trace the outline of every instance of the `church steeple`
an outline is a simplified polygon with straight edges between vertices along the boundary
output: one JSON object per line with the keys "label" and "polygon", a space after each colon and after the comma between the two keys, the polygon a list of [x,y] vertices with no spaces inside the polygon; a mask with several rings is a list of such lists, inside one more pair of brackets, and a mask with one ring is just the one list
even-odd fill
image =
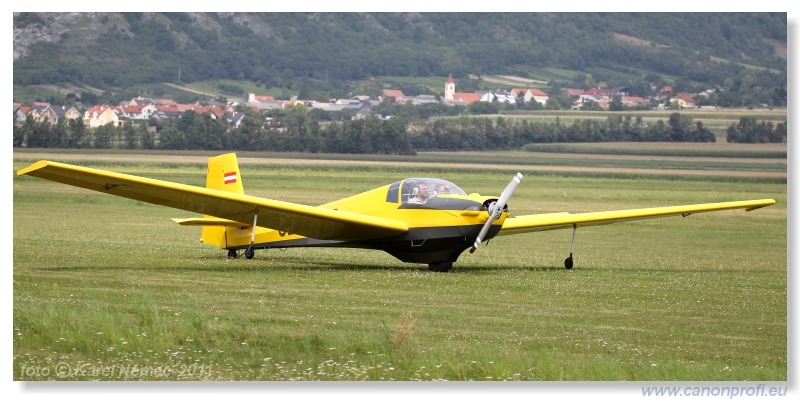
{"label": "church steeple", "polygon": [[452,77],[452,74],[449,74],[448,78],[445,85],[445,101],[452,101],[454,100],[455,88],[455,83]]}

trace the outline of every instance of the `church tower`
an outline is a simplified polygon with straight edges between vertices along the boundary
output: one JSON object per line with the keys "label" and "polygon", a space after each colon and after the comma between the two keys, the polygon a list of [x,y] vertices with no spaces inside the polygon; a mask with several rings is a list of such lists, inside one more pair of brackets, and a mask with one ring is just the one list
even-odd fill
{"label": "church tower", "polygon": [[450,102],[454,101],[455,87],[455,83],[452,77],[452,74],[450,74],[446,82],[445,87],[445,97],[444,95],[445,102]]}

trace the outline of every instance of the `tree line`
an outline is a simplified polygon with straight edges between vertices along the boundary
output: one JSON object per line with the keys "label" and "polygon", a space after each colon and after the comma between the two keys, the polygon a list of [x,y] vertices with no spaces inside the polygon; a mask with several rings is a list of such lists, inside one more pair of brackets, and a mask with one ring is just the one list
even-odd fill
{"label": "tree line", "polygon": [[752,117],[741,117],[737,124],[731,124],[727,130],[727,141],[730,143],[781,143],[787,141],[787,121],[776,124],[764,121],[758,123],[756,119]]}
{"label": "tree line", "polygon": [[[220,119],[190,111],[156,131],[145,122],[139,123],[126,122],[120,126],[108,125],[92,129],[87,128],[81,120],[62,120],[53,125],[28,118],[24,123],[14,126],[13,141],[15,147],[44,148],[62,148],[204,150],[283,151],[316,153],[397,154],[411,155],[423,150],[468,151],[517,149],[531,143],[632,141],[637,142],[716,142],[716,137],[702,122],[676,112],[665,121],[644,122],[642,117],[612,115],[605,120],[579,119],[567,125],[557,118],[552,122],[517,121],[501,117],[451,117],[428,121],[400,117],[384,120],[373,114],[362,119],[322,122],[311,118],[304,106],[289,107],[279,119],[266,120],[260,114],[248,112],[238,127],[232,128]],[[728,142],[786,142],[786,124],[758,123],[752,118],[744,118],[728,129]]]}

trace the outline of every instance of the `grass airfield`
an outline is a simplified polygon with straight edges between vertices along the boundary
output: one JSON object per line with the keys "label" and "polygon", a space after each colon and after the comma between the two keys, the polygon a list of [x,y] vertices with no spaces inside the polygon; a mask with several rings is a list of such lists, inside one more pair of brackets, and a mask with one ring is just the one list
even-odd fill
{"label": "grass airfield", "polygon": [[[779,180],[701,175],[557,173],[522,169],[525,178],[508,205],[516,215],[562,211],[581,212],[774,197],[779,204],[751,212],[732,211],[623,223],[577,230],[574,270],[562,269],[570,247],[571,231],[556,231],[494,238],[474,254],[463,253],[451,273],[430,273],[425,265],[405,264],[382,252],[344,249],[299,249],[257,251],[255,259],[227,260],[225,251],[200,245],[198,229],[179,227],[168,218],[196,215],[87,191],[34,178],[14,177],[13,376],[15,380],[358,380],[601,381],[787,381],[787,185]],[[470,193],[499,194],[515,171],[497,165],[490,168],[387,166],[360,161],[350,164],[273,163],[257,156],[240,167],[247,194],[318,205],[409,176],[434,176],[451,180]],[[198,185],[205,183],[203,162],[119,161],[113,155],[81,163],[93,167]],[[23,152],[14,154],[14,170],[21,169],[37,158]],[[64,155],[65,162],[81,161],[82,155]]]}

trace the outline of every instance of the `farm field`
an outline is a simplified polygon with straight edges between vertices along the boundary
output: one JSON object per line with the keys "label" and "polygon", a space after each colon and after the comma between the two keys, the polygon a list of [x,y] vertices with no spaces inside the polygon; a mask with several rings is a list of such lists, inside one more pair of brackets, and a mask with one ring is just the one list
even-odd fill
{"label": "farm field", "polygon": [[[738,123],[743,116],[755,119],[759,123],[765,121],[773,124],[786,123],[788,114],[786,109],[755,109],[751,110],[745,109],[722,109],[716,110],[684,109],[682,110],[667,110],[621,111],[617,112],[603,111],[562,110],[556,111],[547,110],[531,111],[517,111],[499,115],[486,115],[486,117],[492,118],[500,116],[510,121],[521,121],[553,123],[557,120],[562,124],[569,126],[577,121],[590,120],[598,120],[605,121],[612,116],[630,117],[635,120],[639,116],[646,123],[651,124],[660,120],[667,122],[671,114],[678,113],[682,116],[687,116],[692,118],[694,122],[701,121],[704,127],[712,131],[717,136],[717,143],[725,143],[727,130],[730,125]],[[443,117],[440,119],[454,119],[454,117]]]}
{"label": "farm field", "polygon": [[[496,238],[473,254],[463,254],[450,273],[431,273],[425,265],[405,264],[378,250],[298,249],[258,251],[254,260],[227,260],[225,251],[200,245],[198,229],[178,227],[169,218],[197,215],[105,195],[29,177],[13,178],[13,375],[15,380],[272,380],[689,381],[787,381],[787,205],[786,160],[775,150],[754,148],[756,154],[690,155],[610,159],[590,148],[501,153],[423,154],[416,157],[372,156],[348,157],[242,153],[239,161],[247,194],[313,205],[355,194],[411,175],[447,178],[471,193],[498,194],[517,169],[526,176],[509,203],[512,214],[594,211],[774,197],[778,204],[750,212],[730,211],[591,227],[577,231],[574,270],[563,270],[562,262],[569,252],[571,231],[554,231]],[[53,150],[14,151],[14,171],[43,158],[196,185],[204,184],[207,153],[72,154]]]}

